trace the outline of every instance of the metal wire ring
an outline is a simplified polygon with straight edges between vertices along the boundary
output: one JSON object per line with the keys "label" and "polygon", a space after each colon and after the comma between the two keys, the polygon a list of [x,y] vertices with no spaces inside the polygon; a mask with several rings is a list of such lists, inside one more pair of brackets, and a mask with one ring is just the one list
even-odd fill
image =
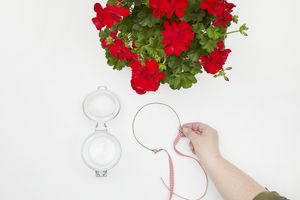
{"label": "metal wire ring", "polygon": [[180,118],[178,114],[175,110],[174,108],[167,104],[158,102],[154,102],[146,104],[139,109],[134,116],[132,123],[132,130],[133,136],[140,146],[141,146],[145,149],[152,152],[156,153],[160,150],[158,149],[148,147],[141,142],[136,135],[135,128],[135,122],[137,117],[142,110],[147,107],[153,105],[162,105],[168,108],[176,115],[179,125],[178,131],[179,130],[180,132],[181,122]]}

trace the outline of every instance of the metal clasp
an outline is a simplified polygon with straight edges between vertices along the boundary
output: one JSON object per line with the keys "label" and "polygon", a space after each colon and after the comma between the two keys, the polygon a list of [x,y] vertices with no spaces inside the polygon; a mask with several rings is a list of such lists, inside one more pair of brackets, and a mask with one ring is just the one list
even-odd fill
{"label": "metal clasp", "polygon": [[95,131],[107,131],[107,127],[106,123],[99,123],[99,122],[96,124]]}
{"label": "metal clasp", "polygon": [[107,177],[108,172],[106,171],[108,170],[103,170],[105,171],[95,171],[95,176],[98,177]]}
{"label": "metal clasp", "polygon": [[107,90],[109,89],[105,86],[98,86],[97,90]]}

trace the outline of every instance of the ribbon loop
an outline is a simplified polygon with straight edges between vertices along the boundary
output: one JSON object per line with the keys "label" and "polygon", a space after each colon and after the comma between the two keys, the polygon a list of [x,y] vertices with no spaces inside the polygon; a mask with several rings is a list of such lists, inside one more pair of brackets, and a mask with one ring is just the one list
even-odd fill
{"label": "ribbon loop", "polygon": [[180,142],[182,138],[185,138],[185,135],[182,133],[181,128],[181,122],[179,117],[176,111],[172,107],[168,105],[163,103],[159,103],[155,102],[156,103],[150,103],[145,105],[137,111],[137,112],[134,117],[132,124],[132,129],[133,135],[136,141],[144,148],[154,153],[155,154],[162,152],[166,153],[168,157],[169,169],[169,184],[166,184],[166,183],[162,177],[161,180],[165,187],[168,189],[169,193],[169,200],[170,200],[175,196],[184,200],[190,200],[190,199],[177,194],[174,191],[175,183],[175,179],[174,166],[172,158],[169,152],[165,149],[152,149],[144,145],[136,136],[134,126],[136,118],[140,111],[144,108],[151,105],[162,105],[167,107],[171,109],[177,117],[179,124],[179,131],[177,136],[173,142],[173,148],[176,153],[180,156],[188,158],[193,160],[197,162],[203,171],[205,175],[206,184],[205,189],[202,195],[198,198],[195,200],[202,200],[206,194],[208,189],[208,178],[207,174],[205,170],[201,164],[197,159],[192,156],[190,156],[180,152],[177,148],[178,143]]}
{"label": "ribbon loop", "polygon": [[[174,192],[175,180],[174,166],[172,158],[167,150],[163,149],[161,149],[156,152],[157,153],[164,151],[168,156],[169,166],[169,184],[168,186],[162,177],[161,180],[164,185],[169,191],[169,200],[171,200],[173,196],[176,196],[182,199],[187,200],[192,200]],[[186,137],[181,133],[183,132],[179,132],[173,143],[173,148],[175,152],[179,155],[183,157],[189,158],[197,162],[203,171],[205,175],[206,182],[206,186],[203,194],[198,198],[195,200],[200,200],[204,198],[204,197],[207,193],[208,187],[208,178],[207,174],[204,169],[200,162],[195,158],[191,156],[181,153],[177,148],[177,144],[182,140],[180,139],[184,138]]]}

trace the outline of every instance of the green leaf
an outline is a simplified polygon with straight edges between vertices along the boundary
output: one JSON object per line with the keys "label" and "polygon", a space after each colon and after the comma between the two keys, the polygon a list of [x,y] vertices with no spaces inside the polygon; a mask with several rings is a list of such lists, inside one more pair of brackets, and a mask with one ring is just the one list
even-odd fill
{"label": "green leaf", "polygon": [[132,31],[140,32],[144,30],[142,26],[138,24],[134,24],[132,27]]}
{"label": "green leaf", "polygon": [[178,89],[182,88],[189,88],[195,83],[197,83],[197,80],[194,75],[189,72],[183,72],[185,73],[172,74],[166,77],[165,82],[169,84],[172,89],[180,90]]}
{"label": "green leaf", "polygon": [[138,18],[140,19],[139,22],[140,25],[144,26],[153,27],[154,25],[160,21],[160,19],[154,18],[152,14],[152,10],[150,8],[146,7],[144,7],[138,14]]}
{"label": "green leaf", "polygon": [[195,75],[199,73],[202,73],[202,70],[200,65],[197,66],[192,68],[190,72],[191,74]]}
{"label": "green leaf", "polygon": [[160,62],[159,67],[160,71],[164,71],[168,68],[167,67],[165,64],[161,63]]}
{"label": "green leaf", "polygon": [[204,10],[200,9],[199,8],[199,0],[188,0],[188,5],[189,5],[187,9],[186,8],[186,13],[184,17],[183,16],[183,20],[185,20],[189,22],[199,22],[203,21],[206,15],[206,12]]}
{"label": "green leaf", "polygon": [[179,90],[181,87],[181,80],[180,76],[176,75],[177,74],[173,74],[169,76],[167,76],[167,77],[164,81],[169,84],[170,87],[175,90]]}
{"label": "green leaf", "polygon": [[204,39],[200,40],[200,44],[201,44],[203,49],[204,49],[208,52],[210,53],[213,52],[216,47],[217,41],[215,40],[210,39],[206,38],[202,38]]}
{"label": "green leaf", "polygon": [[205,30],[205,28],[203,24],[201,23],[197,23],[191,26],[193,26],[193,31],[197,34],[202,34]]}
{"label": "green leaf", "polygon": [[121,22],[120,22],[116,28],[121,32],[124,33],[131,33],[132,29],[135,24],[133,18],[133,16],[128,16],[130,17],[123,18]]}
{"label": "green leaf", "polygon": [[168,65],[174,74],[177,74],[182,72],[183,60],[182,58],[175,56],[171,56],[167,58],[168,64]]}
{"label": "green leaf", "polygon": [[115,5],[119,3],[118,0],[108,0],[107,3],[107,4],[111,5]]}
{"label": "green leaf", "polygon": [[106,28],[107,29],[103,29],[105,30],[99,32],[100,41],[101,40],[102,40],[108,37],[110,33],[110,30]]}
{"label": "green leaf", "polygon": [[184,73],[182,74],[181,75],[181,83],[182,87],[186,89],[192,87],[193,83],[196,83],[197,81],[198,80],[194,77],[195,76],[189,73]]}
{"label": "green leaf", "polygon": [[206,15],[204,11],[199,9],[195,10],[190,10],[190,11],[188,10],[187,9],[186,14],[183,19],[189,22],[201,22],[205,16]]}
{"label": "green leaf", "polygon": [[161,37],[157,36],[155,37],[151,37],[149,40],[149,44],[145,46],[145,48],[150,55],[153,55],[153,57],[158,57],[156,58],[160,60],[160,59],[163,55],[164,57],[164,52],[163,50],[164,46],[162,44]]}
{"label": "green leaf", "polygon": [[185,73],[185,77],[191,82],[193,83],[197,83],[197,80],[193,74],[189,73]]}
{"label": "green leaf", "polygon": [[200,57],[200,51],[195,50],[197,51],[195,52],[189,52],[188,55],[189,60],[193,61],[194,62],[198,62]]}
{"label": "green leaf", "polygon": [[202,68],[199,62],[199,58],[198,57],[197,62],[191,62],[190,65],[190,69],[189,73],[193,74],[191,75],[195,75],[201,73],[202,73]]}
{"label": "green leaf", "polygon": [[113,67],[113,69],[117,70],[121,70],[122,69],[126,66],[127,62],[119,59],[115,57],[112,57],[109,52],[110,51],[106,51],[107,64]]}
{"label": "green leaf", "polygon": [[208,37],[214,40],[217,40],[224,34],[220,33],[220,31],[219,27],[210,26],[207,30]]}
{"label": "green leaf", "polygon": [[181,87],[181,81],[180,77],[175,77],[177,78],[174,78],[173,82],[172,86],[173,84],[174,89],[180,89]]}
{"label": "green leaf", "polygon": [[192,69],[190,67],[187,63],[183,63],[182,68],[182,69],[184,72],[188,72]]}

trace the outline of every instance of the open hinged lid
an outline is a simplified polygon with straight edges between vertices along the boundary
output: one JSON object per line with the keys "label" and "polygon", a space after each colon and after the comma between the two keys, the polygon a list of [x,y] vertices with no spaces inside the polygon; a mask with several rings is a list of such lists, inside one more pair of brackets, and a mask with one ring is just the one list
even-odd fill
{"label": "open hinged lid", "polygon": [[120,104],[119,100],[115,94],[110,91],[104,86],[100,86],[97,90],[89,94],[85,99],[83,103],[83,110],[85,114],[89,119],[94,121],[98,123],[105,123],[115,118],[118,114],[120,110]]}

